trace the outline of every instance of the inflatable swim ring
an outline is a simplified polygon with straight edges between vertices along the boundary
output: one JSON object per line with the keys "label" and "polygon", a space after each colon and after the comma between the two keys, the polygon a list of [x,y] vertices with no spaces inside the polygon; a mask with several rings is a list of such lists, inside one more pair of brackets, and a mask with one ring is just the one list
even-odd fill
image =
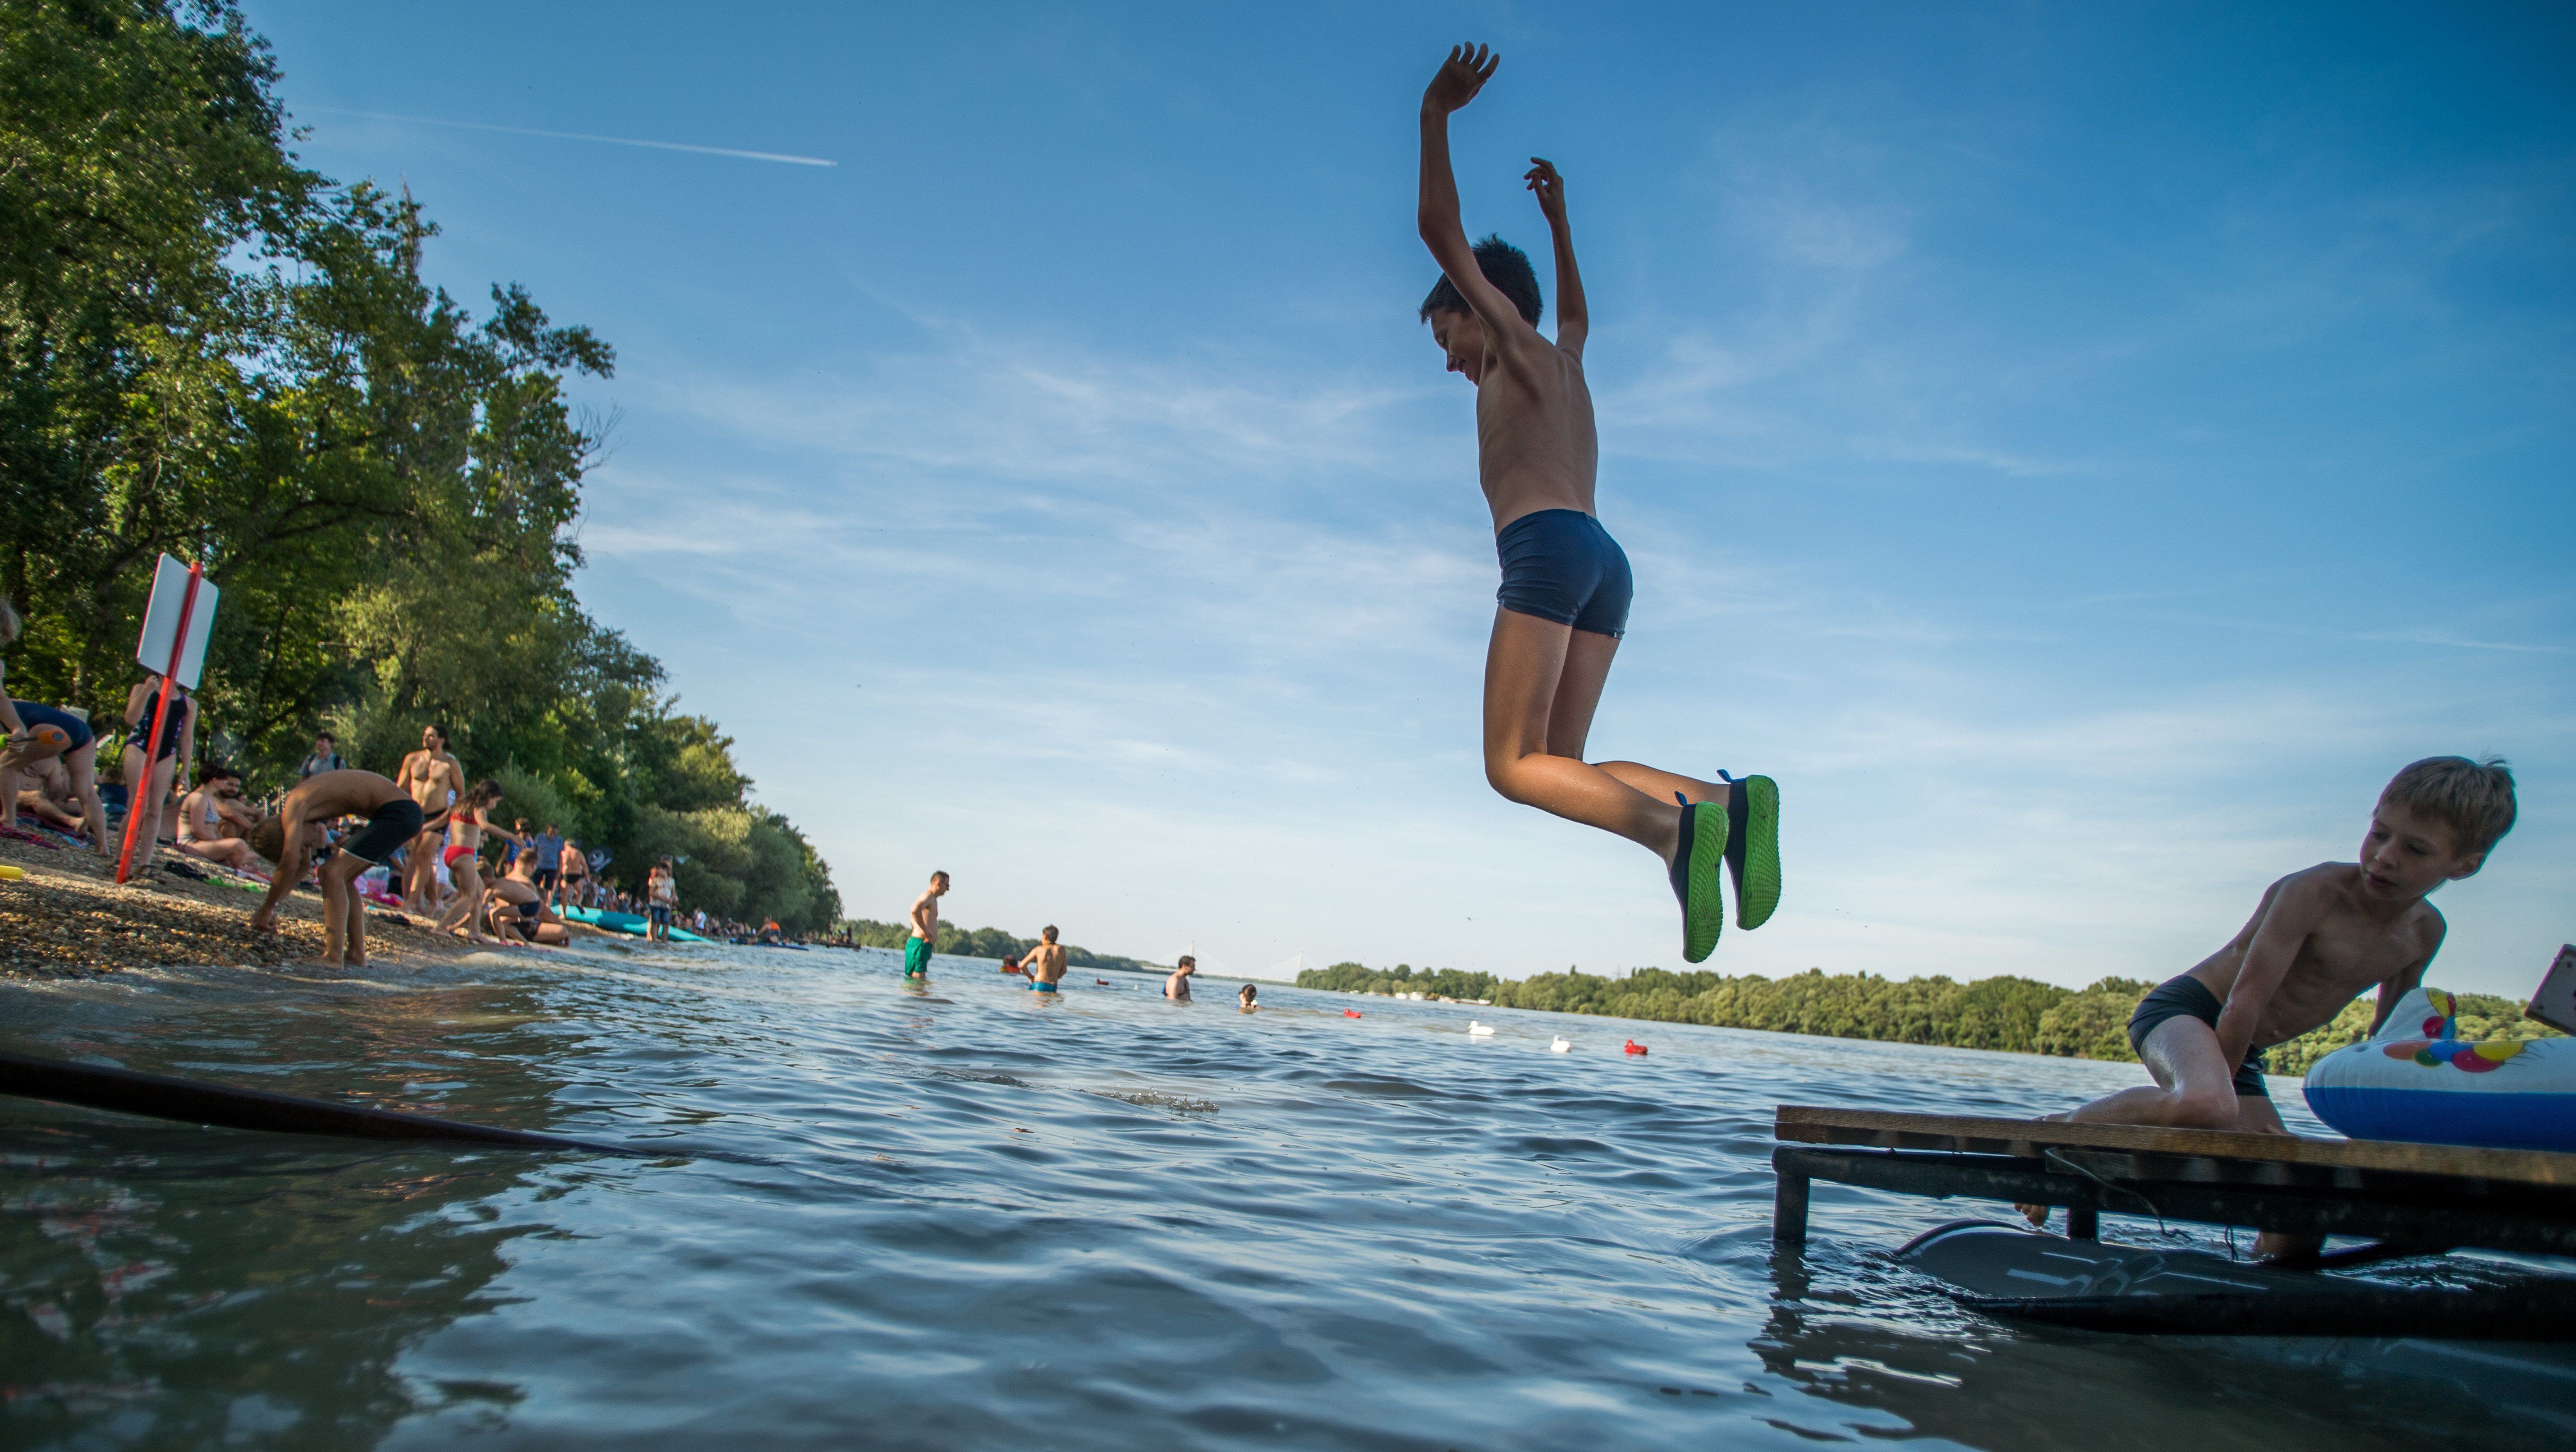
{"label": "inflatable swim ring", "polygon": [[2455,1034],[2456,1000],[2445,990],[2418,988],[2405,995],[2377,1036],[2335,1051],[2314,1064],[2305,1078],[2305,1097],[2321,1121],[2353,1137],[2486,1147],[2576,1152],[2576,1038],[2464,1041]]}

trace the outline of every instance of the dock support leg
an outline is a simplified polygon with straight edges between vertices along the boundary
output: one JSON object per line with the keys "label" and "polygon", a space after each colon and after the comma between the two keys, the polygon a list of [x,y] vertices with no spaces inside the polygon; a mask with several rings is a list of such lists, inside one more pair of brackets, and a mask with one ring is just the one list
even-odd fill
{"label": "dock support leg", "polygon": [[1810,1180],[1808,1176],[1777,1167],[1776,1178],[1774,1224],[1774,1243],[1786,1246],[1802,1246],[1806,1237],[1809,1203]]}
{"label": "dock support leg", "polygon": [[2093,1241],[2099,1239],[2098,1209],[2087,1206],[2070,1206],[2068,1212],[2068,1237],[2073,1240]]}

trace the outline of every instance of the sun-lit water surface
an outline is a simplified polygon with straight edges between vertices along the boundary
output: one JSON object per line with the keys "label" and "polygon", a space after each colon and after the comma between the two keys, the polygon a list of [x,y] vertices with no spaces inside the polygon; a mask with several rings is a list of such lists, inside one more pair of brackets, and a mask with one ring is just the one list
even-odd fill
{"label": "sun-lit water surface", "polygon": [[2016,1329],[1966,1314],[1880,1254],[1934,1224],[2003,1210],[1816,1185],[1815,1235],[1803,1259],[1776,1260],[1769,1241],[1771,1110],[1789,1101],[2023,1115],[2141,1079],[2137,1067],[1264,990],[1265,1012],[1241,1016],[1222,982],[1189,1007],[1161,1002],[1158,979],[1077,971],[1061,999],[1038,999],[978,960],[939,960],[928,992],[904,988],[890,952],[645,949],[502,955],[345,981],[206,969],[0,989],[0,1046],[591,1137],[668,1137],[769,1158],[770,1164],[430,1150],[200,1129],[0,1099],[0,1445],[32,1448],[433,1446],[471,1434],[488,1447],[1693,1448],[1900,1440],[1989,1448],[2393,1449],[2446,1433],[2516,1447],[2529,1435],[2406,1389],[2254,1362],[2219,1347]]}

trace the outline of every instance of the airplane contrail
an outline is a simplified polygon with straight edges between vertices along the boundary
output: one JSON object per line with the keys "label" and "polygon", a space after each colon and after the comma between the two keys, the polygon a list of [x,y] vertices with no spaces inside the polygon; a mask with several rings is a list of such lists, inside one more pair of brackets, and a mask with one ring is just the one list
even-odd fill
{"label": "airplane contrail", "polygon": [[306,106],[303,110],[353,116],[548,138],[585,141],[821,167],[837,167],[835,160],[796,155],[632,138],[626,138],[360,110],[323,106]]}

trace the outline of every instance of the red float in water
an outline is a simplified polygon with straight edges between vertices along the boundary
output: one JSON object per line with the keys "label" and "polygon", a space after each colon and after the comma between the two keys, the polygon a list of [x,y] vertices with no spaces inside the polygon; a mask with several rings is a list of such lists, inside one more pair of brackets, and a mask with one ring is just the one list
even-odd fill
{"label": "red float in water", "polygon": [[1637,1055],[1646,1055],[1649,1051],[1647,1047],[1631,1039],[1626,1041],[1623,1047],[1623,1053]]}
{"label": "red float in water", "polygon": [[1356,1019],[1363,1016],[1360,1011],[1347,1009],[1343,1011],[1343,1017]]}

